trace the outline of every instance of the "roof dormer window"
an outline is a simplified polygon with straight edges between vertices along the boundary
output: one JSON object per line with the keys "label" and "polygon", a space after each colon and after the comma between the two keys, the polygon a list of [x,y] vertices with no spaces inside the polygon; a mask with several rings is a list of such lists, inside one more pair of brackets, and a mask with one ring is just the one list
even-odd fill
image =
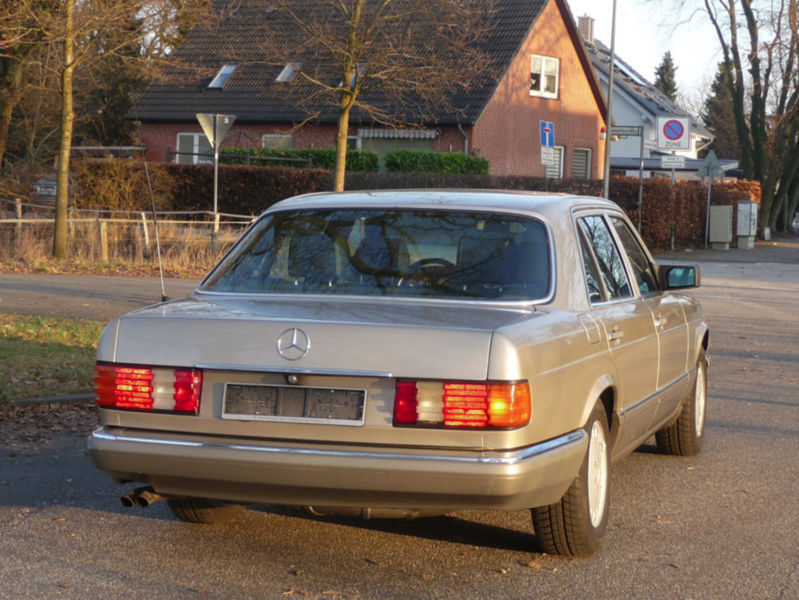
{"label": "roof dormer window", "polygon": [[276,78],[275,81],[279,83],[287,83],[293,80],[293,79],[299,71],[301,67],[302,63],[298,62],[289,62],[283,69],[280,73]]}
{"label": "roof dormer window", "polygon": [[219,89],[223,88],[225,84],[236,69],[238,65],[234,64],[225,64],[220,69],[216,75],[209,84],[207,88],[215,89]]}

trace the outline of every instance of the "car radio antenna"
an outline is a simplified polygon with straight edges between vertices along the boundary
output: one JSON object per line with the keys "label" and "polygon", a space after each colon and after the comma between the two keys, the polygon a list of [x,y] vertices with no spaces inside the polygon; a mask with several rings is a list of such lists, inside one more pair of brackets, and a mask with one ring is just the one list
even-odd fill
{"label": "car radio antenna", "polygon": [[161,250],[159,230],[158,222],[150,176],[147,160],[146,157],[143,161],[147,185],[148,192],[151,204],[152,214],[154,225],[155,238],[161,290],[161,302],[165,302],[169,299],[165,292],[165,287],[163,269]]}

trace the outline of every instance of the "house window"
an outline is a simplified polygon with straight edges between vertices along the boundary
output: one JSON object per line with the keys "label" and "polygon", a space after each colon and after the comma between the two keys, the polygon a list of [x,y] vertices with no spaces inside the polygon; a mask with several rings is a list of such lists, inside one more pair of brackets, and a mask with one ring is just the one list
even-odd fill
{"label": "house window", "polygon": [[293,148],[293,135],[275,134],[262,134],[262,147],[265,148],[279,149],[284,150]]}
{"label": "house window", "polygon": [[564,148],[561,146],[556,146],[553,148],[555,156],[555,162],[554,166],[546,166],[546,177],[552,179],[561,179],[563,176],[563,164]]}
{"label": "house window", "polygon": [[301,67],[302,62],[289,62],[283,69],[277,77],[276,77],[275,81],[279,83],[287,83],[293,80],[293,79],[299,71]]}
{"label": "house window", "polygon": [[551,98],[557,98],[558,94],[559,66],[559,59],[535,55],[531,56],[530,96],[539,96]]}
{"label": "house window", "polygon": [[208,89],[222,89],[237,67],[237,64],[225,64],[220,69],[216,75],[208,85]]}
{"label": "house window", "polygon": [[591,148],[575,148],[573,155],[573,165],[572,176],[576,179],[590,179],[591,175]]}
{"label": "house window", "polygon": [[177,152],[175,158],[175,162],[181,164],[209,164],[213,163],[213,153],[212,148],[206,136],[202,133],[178,133],[177,138]]}

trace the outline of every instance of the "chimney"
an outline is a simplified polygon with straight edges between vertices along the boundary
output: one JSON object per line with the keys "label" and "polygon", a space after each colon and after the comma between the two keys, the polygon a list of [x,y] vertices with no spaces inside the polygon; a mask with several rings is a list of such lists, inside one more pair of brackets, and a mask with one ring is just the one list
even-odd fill
{"label": "chimney", "polygon": [[585,15],[578,18],[578,29],[584,41],[593,44],[594,40],[594,18]]}

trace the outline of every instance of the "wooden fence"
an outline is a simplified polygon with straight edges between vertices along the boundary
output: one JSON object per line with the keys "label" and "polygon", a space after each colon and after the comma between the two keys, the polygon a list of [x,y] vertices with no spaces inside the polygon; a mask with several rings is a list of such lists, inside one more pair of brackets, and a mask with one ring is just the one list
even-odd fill
{"label": "wooden fence", "polygon": [[[93,258],[102,262],[108,262],[111,254],[112,239],[118,247],[122,238],[129,247],[135,247],[143,255],[150,255],[157,243],[207,245],[214,251],[231,245],[254,220],[253,216],[204,211],[162,212],[132,211],[82,210],[70,208],[68,212],[68,230],[70,243],[76,242],[91,245]],[[11,253],[31,237],[51,239],[55,220],[53,204],[26,203],[17,198],[13,200],[0,200],[0,247]]]}

